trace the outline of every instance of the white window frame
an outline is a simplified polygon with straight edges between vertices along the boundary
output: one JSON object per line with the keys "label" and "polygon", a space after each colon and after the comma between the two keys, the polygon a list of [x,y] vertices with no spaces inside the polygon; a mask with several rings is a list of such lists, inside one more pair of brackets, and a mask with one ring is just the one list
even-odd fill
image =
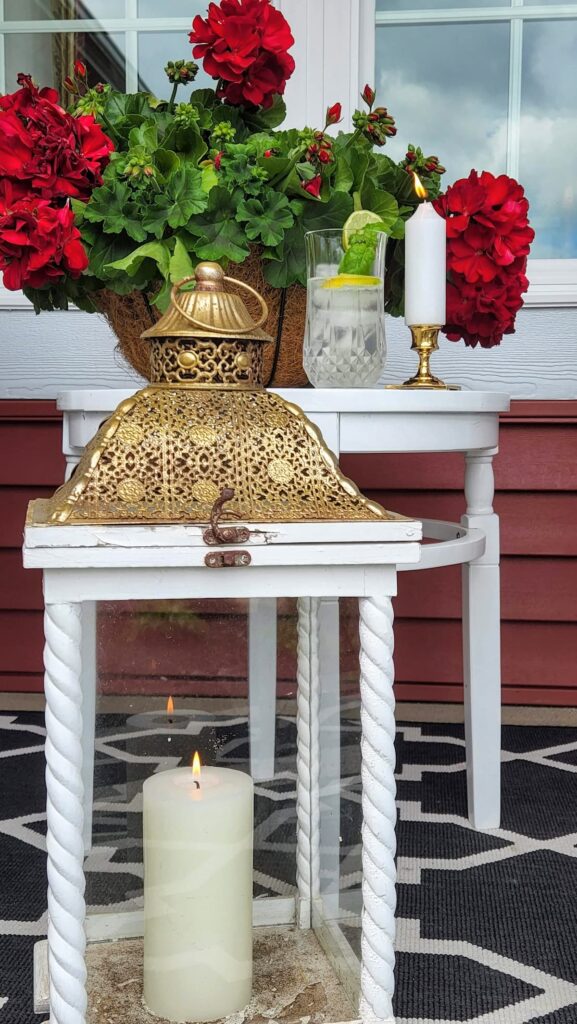
{"label": "white window frame", "polygon": [[[554,4],[523,7],[523,0],[510,0],[510,6],[479,8],[472,5],[449,9],[397,11],[375,11],[374,28],[389,25],[430,25],[448,23],[475,23],[505,21],[510,23],[509,86],[507,158],[507,173],[516,179],[519,174],[519,147],[521,104],[521,83],[523,27],[525,21],[564,20],[577,17],[577,3]],[[544,307],[558,307],[577,306],[577,259],[529,259],[528,264],[529,290],[525,299],[525,306]],[[375,53],[375,39],[366,34],[365,47]]]}
{"label": "white window frame", "polygon": [[[511,25],[510,49],[508,171],[514,177],[518,172],[518,144],[521,96],[520,92],[523,22],[529,20],[561,20],[577,16],[577,3],[521,7],[522,0],[511,0],[511,5],[491,8],[466,7],[425,11],[377,12],[375,0],[276,0],[276,4],[286,16],[295,37],[294,54],[298,70],[287,85],[288,124],[320,124],[327,106],[338,100],[343,104],[343,124],[348,124],[364,84],[375,80],[375,35],[377,26],[407,24],[437,24],[451,22],[509,21]],[[4,91],[5,41],[9,34],[73,32],[123,33],[125,37],[126,89],[134,92],[138,87],[138,34],[148,32],[189,31],[191,18],[138,18],[138,0],[124,0],[124,17],[109,19],[4,21],[4,0],[0,0],[0,91]],[[577,259],[529,260],[528,274],[531,284],[524,304],[537,307],[577,307]],[[31,306],[23,294],[10,292],[0,286],[0,308],[17,309]]]}

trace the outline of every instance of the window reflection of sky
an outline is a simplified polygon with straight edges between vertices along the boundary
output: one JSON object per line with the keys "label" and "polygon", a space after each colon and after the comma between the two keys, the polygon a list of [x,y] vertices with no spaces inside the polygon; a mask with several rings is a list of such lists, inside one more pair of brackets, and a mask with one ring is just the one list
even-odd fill
{"label": "window reflection of sky", "polygon": [[[401,159],[408,141],[420,145],[428,152],[437,154],[447,169],[446,184],[468,173],[472,167],[502,173],[506,168],[507,125],[510,29],[508,22],[393,26],[377,27],[377,100],[388,106],[398,122],[399,135],[387,145],[387,153]],[[531,204],[531,219],[537,233],[532,252],[534,258],[577,258],[577,76],[574,69],[577,50],[577,19],[556,22],[528,21],[523,26],[523,52],[520,162],[519,174]],[[404,0],[383,0],[379,9],[405,10]],[[439,6],[422,0],[418,6],[429,9]],[[409,0],[413,10],[417,5],[415,0]]]}

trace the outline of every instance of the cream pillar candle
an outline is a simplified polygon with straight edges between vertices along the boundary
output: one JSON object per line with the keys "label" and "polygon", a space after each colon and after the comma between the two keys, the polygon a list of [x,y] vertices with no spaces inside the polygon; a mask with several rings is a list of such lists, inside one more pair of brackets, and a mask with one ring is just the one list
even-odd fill
{"label": "cream pillar candle", "polygon": [[144,902],[144,1003],[153,1014],[177,1022],[212,1021],[240,1010],[250,1001],[252,985],[252,897],[253,783],[249,775],[230,769],[203,766],[198,787],[189,767],[162,772],[145,780],[143,790]]}
{"label": "cream pillar candle", "polygon": [[408,326],[419,325],[444,325],[446,315],[446,222],[434,209],[431,203],[423,201],[406,224],[405,233],[405,322]]}

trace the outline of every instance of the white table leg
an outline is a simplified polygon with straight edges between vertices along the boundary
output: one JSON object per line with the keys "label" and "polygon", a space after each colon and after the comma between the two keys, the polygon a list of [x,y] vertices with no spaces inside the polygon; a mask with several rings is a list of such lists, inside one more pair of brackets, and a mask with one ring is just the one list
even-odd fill
{"label": "white table leg", "polygon": [[393,654],[393,614],[391,598],[359,598],[360,626],[360,660],[362,787],[362,806],[363,814],[362,837],[363,903],[361,945],[361,985],[360,1016],[363,1024],[394,1022],[392,1003],[394,988],[394,949],[396,900],[395,837],[396,810],[395,757],[394,679]]}
{"label": "white table leg", "polygon": [[463,526],[484,530],[486,537],[486,551],[479,559],[462,567],[464,688],[465,692],[465,731],[467,755],[467,778],[469,819],[475,827],[481,829],[498,827],[500,822],[501,681],[500,650],[500,615],[499,520],[493,510],[494,480],[492,461],[496,448],[466,454],[465,492],[468,511],[462,519]]}
{"label": "white table leg", "polygon": [[297,923],[300,928],[311,928],[312,901],[318,896],[320,877],[318,816],[319,812],[319,656],[318,599],[300,598],[297,604],[298,614],[297,675],[297,891]]}
{"label": "white table leg", "polygon": [[45,636],[46,750],[48,887],[48,936],[51,1024],[85,1024],[86,1007],[85,920],[83,857],[84,853],[83,832],[81,640],[80,606],[71,604],[47,604],[45,612]]}
{"label": "white table leg", "polygon": [[83,791],[83,831],[85,856],[89,853],[92,847],[94,768],[96,697],[97,676],[96,667],[97,660],[96,637],[96,602],[86,602],[81,605],[81,653],[82,675],[82,718],[83,722],[82,739],[83,758],[82,765]]}
{"label": "white table leg", "polygon": [[276,707],[277,665],[277,599],[256,598],[249,601],[248,630],[248,652],[250,759],[251,775],[254,781],[271,780],[274,776]]}

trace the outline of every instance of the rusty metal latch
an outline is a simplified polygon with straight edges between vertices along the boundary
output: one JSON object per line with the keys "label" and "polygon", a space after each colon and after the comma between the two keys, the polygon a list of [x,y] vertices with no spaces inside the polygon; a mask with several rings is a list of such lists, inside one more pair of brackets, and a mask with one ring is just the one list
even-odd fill
{"label": "rusty metal latch", "polygon": [[251,561],[251,556],[249,552],[245,551],[213,551],[205,555],[204,561],[206,566],[214,568],[227,567],[237,567],[250,565]]}
{"label": "rusty metal latch", "polygon": [[[235,492],[233,488],[225,487],[214,503],[210,516],[210,528],[203,532],[203,540],[208,545],[245,543],[249,541],[250,532],[246,527],[228,526],[219,526],[219,520],[223,513],[223,505],[233,499]],[[238,519],[238,514],[229,509],[224,513]],[[244,562],[242,564],[249,564]]]}

